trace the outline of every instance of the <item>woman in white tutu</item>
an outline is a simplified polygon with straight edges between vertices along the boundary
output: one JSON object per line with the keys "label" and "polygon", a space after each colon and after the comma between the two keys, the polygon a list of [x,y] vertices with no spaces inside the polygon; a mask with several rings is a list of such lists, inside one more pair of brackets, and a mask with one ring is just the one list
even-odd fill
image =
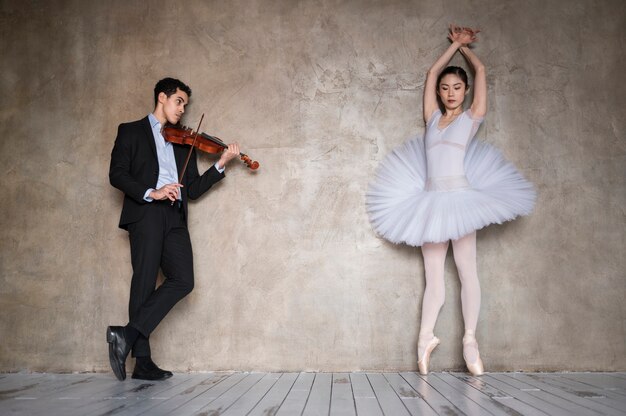
{"label": "woman in white tutu", "polygon": [[[421,246],[424,259],[426,286],[423,298],[421,321],[418,342],[418,367],[421,374],[428,374],[429,356],[440,341],[434,334],[434,327],[445,297],[444,264],[450,240],[462,287],[461,297],[465,331],[463,339],[463,355],[468,369],[474,375],[481,375],[484,371],[475,335],[480,306],[481,296],[476,264],[476,231],[492,223],[501,223],[532,212],[536,196],[533,186],[494,147],[476,140],[472,140],[487,110],[487,89],[485,67],[467,45],[476,41],[476,30],[452,26],[448,36],[452,43],[442,56],[429,69],[424,87],[423,110],[426,127],[425,139],[414,137],[396,149],[383,160],[367,193],[367,209],[374,229],[383,237],[393,242]],[[467,110],[463,110],[464,99],[469,90],[467,75],[461,67],[445,67],[458,50],[465,57],[474,72],[474,88],[473,101]]]}

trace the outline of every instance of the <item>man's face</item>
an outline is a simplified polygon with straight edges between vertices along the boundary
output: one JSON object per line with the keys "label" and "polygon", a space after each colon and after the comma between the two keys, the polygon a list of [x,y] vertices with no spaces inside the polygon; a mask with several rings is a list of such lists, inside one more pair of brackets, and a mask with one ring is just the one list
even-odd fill
{"label": "man's face", "polygon": [[185,111],[185,107],[188,103],[189,99],[188,94],[178,88],[175,93],[168,97],[165,93],[161,92],[158,98],[159,102],[163,105],[163,112],[168,122],[174,125],[178,123]]}

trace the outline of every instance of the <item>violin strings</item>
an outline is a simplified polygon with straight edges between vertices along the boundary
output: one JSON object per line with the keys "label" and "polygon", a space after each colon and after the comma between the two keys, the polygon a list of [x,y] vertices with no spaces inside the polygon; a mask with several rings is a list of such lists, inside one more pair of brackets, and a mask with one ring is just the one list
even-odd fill
{"label": "violin strings", "polygon": [[205,133],[201,133],[202,136],[208,139],[213,141],[217,144],[222,145],[225,147],[227,147],[227,145],[220,139],[216,137],[212,136],[209,135]]}

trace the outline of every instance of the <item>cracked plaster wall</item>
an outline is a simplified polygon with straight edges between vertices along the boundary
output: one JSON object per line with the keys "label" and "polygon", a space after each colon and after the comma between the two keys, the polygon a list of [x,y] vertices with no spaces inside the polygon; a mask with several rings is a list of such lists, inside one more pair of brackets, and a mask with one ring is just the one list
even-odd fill
{"label": "cracked plaster wall", "polygon": [[[152,108],[152,87],[163,76],[178,76],[194,90],[185,121],[193,126],[205,112],[204,131],[241,142],[244,150],[262,164],[256,175],[237,162],[228,167],[226,180],[190,207],[190,227],[195,255],[196,286],[193,293],[177,305],[153,335],[153,356],[162,367],[175,370],[415,370],[416,339],[423,286],[423,263],[418,249],[390,244],[374,235],[366,217],[363,194],[381,158],[410,135],[423,132],[420,97],[427,68],[446,47],[446,24],[454,21],[483,29],[475,51],[488,68],[489,113],[477,136],[498,146],[538,188],[539,198],[534,215],[502,226],[493,226],[478,233],[479,270],[484,299],[477,333],[487,370],[626,370],[625,293],[625,172],[624,3],[620,1],[501,1],[497,0],[351,1],[108,1],[4,1],[0,1],[0,127],[1,205],[0,276],[0,371],[109,371],[104,327],[126,323],[130,268],[127,234],[117,228],[122,194],[108,185],[108,163],[118,123],[144,117]],[[443,341],[432,361],[433,370],[463,369],[461,349],[462,324],[457,273],[449,256],[446,269],[447,299],[435,331]],[[198,163],[206,169],[216,158],[202,154]]]}

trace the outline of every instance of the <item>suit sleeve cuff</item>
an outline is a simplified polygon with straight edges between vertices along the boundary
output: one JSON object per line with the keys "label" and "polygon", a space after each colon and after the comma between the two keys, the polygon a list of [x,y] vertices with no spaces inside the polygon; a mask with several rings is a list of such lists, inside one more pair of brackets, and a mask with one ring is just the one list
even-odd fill
{"label": "suit sleeve cuff", "polygon": [[149,194],[154,190],[153,188],[149,188],[145,193],[143,199],[147,202],[152,202],[153,200],[153,198],[149,197]]}

